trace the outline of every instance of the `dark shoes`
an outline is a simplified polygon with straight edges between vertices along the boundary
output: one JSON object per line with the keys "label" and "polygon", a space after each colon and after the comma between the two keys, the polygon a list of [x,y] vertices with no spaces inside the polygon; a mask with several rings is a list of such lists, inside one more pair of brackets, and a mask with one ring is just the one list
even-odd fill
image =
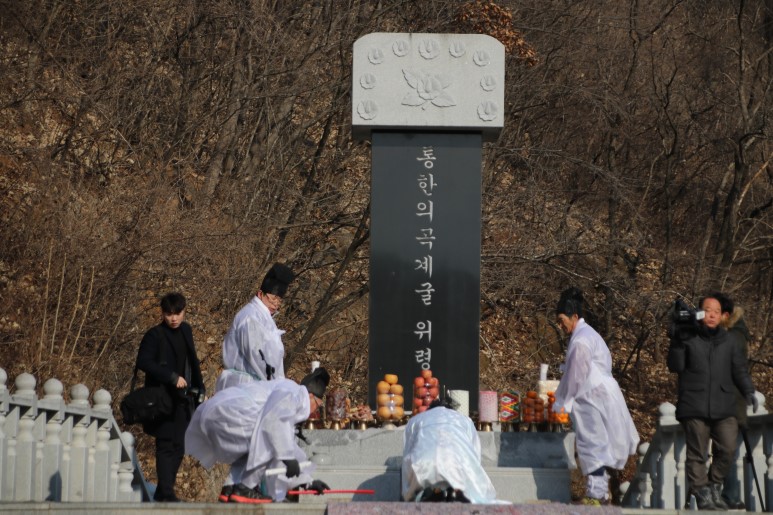
{"label": "dark shoes", "polygon": [[714,502],[713,497],[712,489],[708,486],[704,486],[692,493],[695,497],[698,510],[711,511],[715,511],[720,510]]}
{"label": "dark shoes", "polygon": [[730,499],[723,494],[722,499],[728,507],[728,510],[738,510],[745,511],[746,507],[743,501],[735,499]]}
{"label": "dark shoes", "polygon": [[222,502],[225,503],[229,502],[229,498],[233,490],[233,485],[224,485],[222,488],[220,493],[218,497],[218,502]]}
{"label": "dark shoes", "polygon": [[154,502],[183,502],[179,498],[175,496],[167,497],[155,497],[154,495]]}
{"label": "dark shoes", "polygon": [[470,503],[470,501],[461,490],[455,490],[450,487],[444,490],[439,488],[430,488],[428,487],[421,491],[417,497],[420,502],[453,502]]}
{"label": "dark shoes", "polygon": [[709,486],[711,493],[712,500],[717,510],[726,511],[730,508],[725,502],[722,497],[722,489],[723,485],[719,483],[711,483]]}
{"label": "dark shoes", "polygon": [[[235,503],[242,503],[253,504],[270,503],[274,500],[269,496],[265,496],[256,489],[247,487],[246,485],[240,483],[232,486],[230,494],[228,498],[228,502]],[[221,497],[224,492],[221,490]]]}

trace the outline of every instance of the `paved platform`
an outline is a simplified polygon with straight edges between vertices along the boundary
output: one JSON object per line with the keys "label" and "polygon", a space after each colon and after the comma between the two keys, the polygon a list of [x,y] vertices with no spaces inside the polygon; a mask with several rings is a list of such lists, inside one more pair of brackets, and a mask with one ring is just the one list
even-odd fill
{"label": "paved platform", "polygon": [[61,515],[87,514],[92,515],[149,515],[157,512],[166,515],[213,515],[223,513],[231,514],[272,515],[383,515],[412,514],[435,515],[638,515],[693,515],[697,512],[682,510],[654,510],[613,507],[593,507],[556,503],[542,503],[507,505],[477,505],[450,503],[361,502],[348,502],[328,501],[317,497],[317,503],[248,505],[209,503],[64,503],[35,502],[0,503],[0,510],[3,514],[16,515],[51,513]]}

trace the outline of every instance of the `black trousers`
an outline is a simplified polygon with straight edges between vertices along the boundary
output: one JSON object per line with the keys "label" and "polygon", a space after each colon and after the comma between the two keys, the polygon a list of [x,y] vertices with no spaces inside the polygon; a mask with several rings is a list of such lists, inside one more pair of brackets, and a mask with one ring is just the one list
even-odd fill
{"label": "black trousers", "polygon": [[186,404],[178,404],[171,419],[160,424],[155,432],[156,436],[156,468],[158,483],[154,497],[154,501],[176,501],[177,499],[174,489],[177,475],[184,455],[184,442],[185,434],[190,418],[190,411]]}

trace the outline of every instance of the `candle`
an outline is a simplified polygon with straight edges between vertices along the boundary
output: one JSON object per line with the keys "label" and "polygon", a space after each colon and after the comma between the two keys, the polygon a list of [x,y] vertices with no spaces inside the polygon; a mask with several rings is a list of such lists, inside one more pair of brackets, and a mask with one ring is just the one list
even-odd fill
{"label": "candle", "polygon": [[448,395],[453,402],[456,410],[457,411],[465,416],[469,416],[469,392],[465,390],[448,390]]}
{"label": "candle", "polygon": [[498,419],[498,397],[496,391],[479,391],[479,422],[496,422]]}

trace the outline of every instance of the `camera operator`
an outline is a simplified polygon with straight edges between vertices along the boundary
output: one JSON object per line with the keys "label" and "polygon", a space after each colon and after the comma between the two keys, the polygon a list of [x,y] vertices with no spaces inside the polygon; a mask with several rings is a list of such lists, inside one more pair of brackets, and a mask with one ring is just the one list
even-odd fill
{"label": "camera operator", "polygon": [[[736,415],[736,386],[756,412],[758,407],[745,356],[721,325],[723,314],[721,300],[726,297],[720,293],[712,293],[700,300],[701,312],[690,311],[680,300],[675,303],[674,316],[669,332],[671,340],[667,361],[669,370],[678,374],[678,395],[676,417],[684,427],[686,447],[686,472],[689,483],[689,493],[695,496],[698,510],[727,510],[728,506],[722,499],[722,484],[731,464],[736,447],[738,430]],[[710,440],[712,444],[712,462],[708,471],[706,463]]]}
{"label": "camera operator", "polygon": [[[745,323],[743,308],[736,306],[731,298],[719,298],[722,310],[722,319],[721,326],[727,330],[730,338],[735,340],[735,345],[739,346],[743,355],[748,359],[748,343],[751,339],[751,335]],[[730,467],[728,474],[725,478],[722,497],[730,509],[745,509],[745,505],[741,499],[741,491],[739,479],[735,467]],[[747,411],[747,402],[740,390],[736,389],[736,413],[739,429],[742,433],[748,428]]]}

